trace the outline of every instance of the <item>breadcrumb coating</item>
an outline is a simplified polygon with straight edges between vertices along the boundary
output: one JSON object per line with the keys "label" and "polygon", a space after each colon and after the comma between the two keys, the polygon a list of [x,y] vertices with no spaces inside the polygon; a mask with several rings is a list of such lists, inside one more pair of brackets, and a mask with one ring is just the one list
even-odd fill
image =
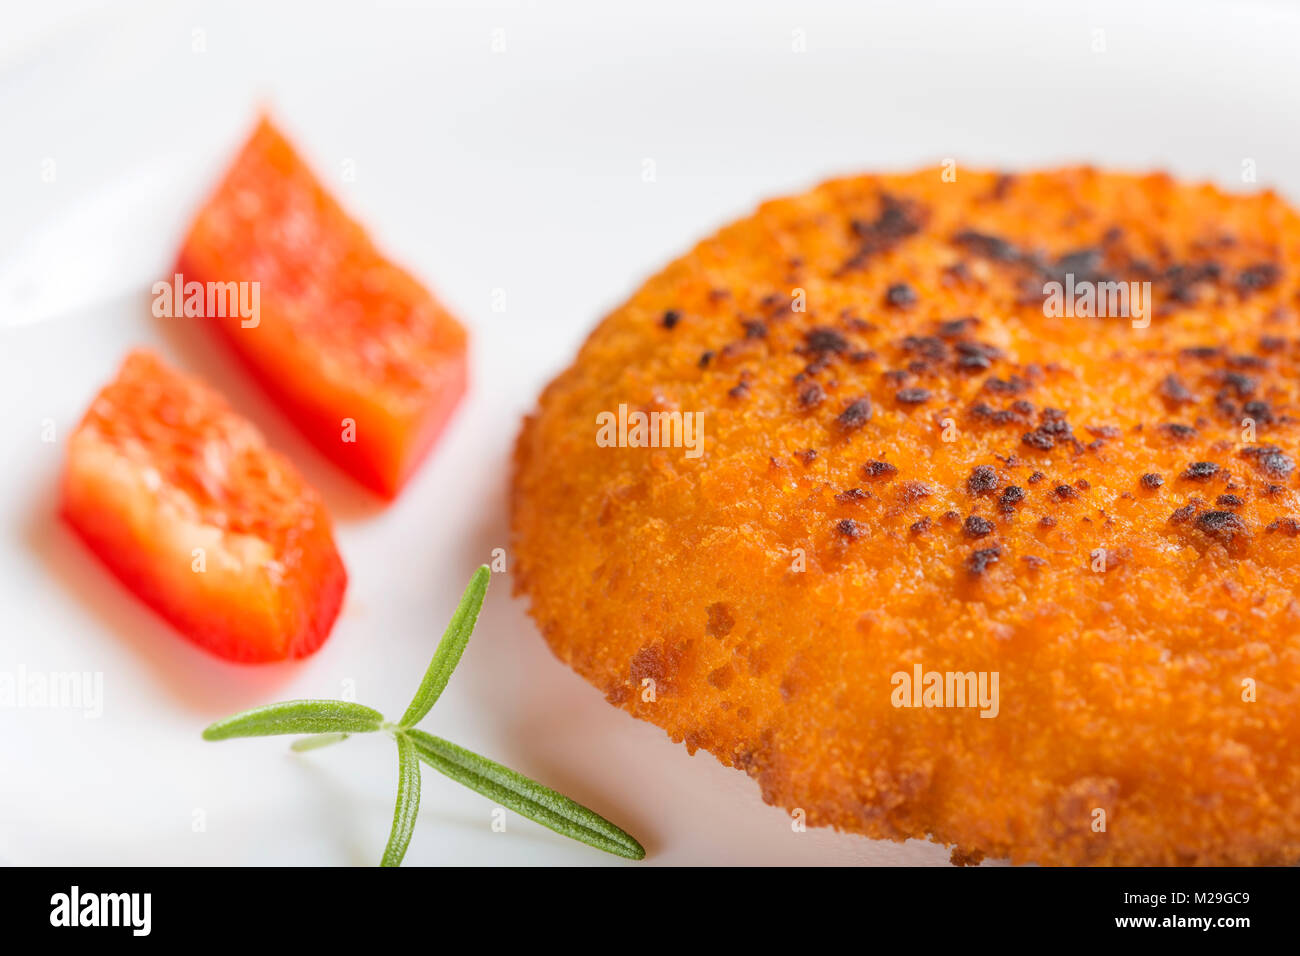
{"label": "breadcrumb coating", "polygon": [[[1018,175],[936,169],[834,180],[802,195],[769,202],[663,269],[593,331],[574,363],[547,388],[518,438],[511,503],[515,583],[552,650],[620,707],[755,778],[769,804],[805,811],[808,823],[894,840],[925,837],[953,847],[957,863],[991,857],[1046,864],[1279,864],[1300,861],[1300,430],[1300,217],[1273,192],[1240,195],[1171,179],[1072,168]],[[703,445],[695,458],[679,447],[607,447],[596,440],[598,416],[625,407],[641,411],[702,413]],[[998,674],[997,716],[960,706],[895,707],[894,674],[924,672]],[[1079,288],[1150,282],[1146,316],[1097,313],[1075,294],[1062,315],[1048,284]]]}

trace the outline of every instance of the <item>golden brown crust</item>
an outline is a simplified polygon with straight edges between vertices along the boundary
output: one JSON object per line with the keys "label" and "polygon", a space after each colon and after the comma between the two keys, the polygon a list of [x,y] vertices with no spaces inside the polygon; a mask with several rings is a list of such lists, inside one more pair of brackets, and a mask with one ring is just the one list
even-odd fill
{"label": "golden brown crust", "polygon": [[[1300,218],[1274,194],[1229,195],[1212,188],[1080,168],[1010,177],[961,170],[953,183],[939,170],[835,180],[801,196],[769,202],[671,264],[596,328],[573,365],[548,387],[518,439],[512,508],[517,588],[555,653],[628,711],[755,777],[769,803],[805,810],[809,822],[890,839],[932,836],[971,860],[983,855],[1052,864],[1286,863],[1300,859],[1300,730],[1300,320]],[[999,715],[986,720],[973,708],[895,708],[891,676],[919,664],[927,671],[999,673]],[[1043,286],[1069,272],[1078,281],[1151,281],[1155,304],[1152,321],[1045,314]],[[704,413],[704,451],[598,446],[597,415],[628,408]]]}

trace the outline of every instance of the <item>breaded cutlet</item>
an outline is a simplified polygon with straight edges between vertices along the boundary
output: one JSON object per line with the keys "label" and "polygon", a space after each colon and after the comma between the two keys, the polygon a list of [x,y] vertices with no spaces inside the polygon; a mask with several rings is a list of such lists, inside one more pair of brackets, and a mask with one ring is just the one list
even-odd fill
{"label": "breaded cutlet", "polygon": [[[1119,175],[1082,167],[1014,175],[933,168],[908,174],[847,177],[762,206],[668,265],[595,328],[572,365],[549,385],[518,437],[511,499],[515,584],[551,649],[620,707],[755,778],[766,802],[805,813],[807,822],[884,839],[928,838],[953,847],[956,861],[993,857],[1046,864],[1279,864],[1300,861],[1300,273],[1300,216],[1272,191],[1244,195],[1155,175]],[[930,702],[899,687],[927,674],[997,676],[997,709],[958,704],[949,678]],[[649,448],[633,413],[658,413],[664,440]],[[671,412],[703,425],[693,449]]]}

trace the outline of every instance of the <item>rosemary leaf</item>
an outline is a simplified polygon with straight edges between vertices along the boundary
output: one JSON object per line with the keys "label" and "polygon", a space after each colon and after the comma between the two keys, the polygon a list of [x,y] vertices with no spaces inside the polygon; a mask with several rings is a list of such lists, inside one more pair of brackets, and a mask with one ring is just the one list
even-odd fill
{"label": "rosemary leaf", "polygon": [[420,759],[453,780],[488,797],[494,801],[563,835],[616,855],[635,860],[643,859],[646,851],[633,837],[593,811],[525,776],[446,740],[418,730],[406,730]]}
{"label": "rosemary leaf", "polygon": [[243,712],[213,723],[203,731],[203,739],[213,741],[242,737],[288,734],[369,732],[380,729],[384,718],[379,712],[359,704],[334,700],[296,700],[272,704]]}
{"label": "rosemary leaf", "polygon": [[490,571],[484,564],[475,571],[437,647],[432,660],[418,689],[399,725],[404,728],[414,726],[427,714],[442,693],[461,657],[475,626],[489,582]]}
{"label": "rosemary leaf", "polygon": [[381,867],[399,867],[408,847],[414,830],[420,802],[421,769],[415,746],[405,734],[398,732],[395,736],[398,751],[399,777],[397,796],[391,833],[381,861]]}

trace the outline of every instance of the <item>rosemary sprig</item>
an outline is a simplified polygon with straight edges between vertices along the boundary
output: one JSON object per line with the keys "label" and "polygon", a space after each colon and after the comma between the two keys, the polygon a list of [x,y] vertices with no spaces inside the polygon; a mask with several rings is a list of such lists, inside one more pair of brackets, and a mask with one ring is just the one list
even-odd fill
{"label": "rosemary sprig", "polygon": [[393,735],[398,749],[398,790],[391,833],[380,866],[400,866],[413,833],[420,803],[421,761],[459,783],[563,835],[605,851],[634,860],[644,859],[645,850],[633,837],[593,811],[527,777],[453,743],[415,728],[437,701],[464,652],[482,606],[491,572],[483,565],[473,575],[434,654],[426,674],[400,723],[387,723],[379,712],[359,704],[334,700],[305,700],[281,702],[243,712],[212,724],[202,733],[205,740],[284,734],[313,734],[295,741],[290,748],[302,752],[340,742],[352,734],[383,730]]}

